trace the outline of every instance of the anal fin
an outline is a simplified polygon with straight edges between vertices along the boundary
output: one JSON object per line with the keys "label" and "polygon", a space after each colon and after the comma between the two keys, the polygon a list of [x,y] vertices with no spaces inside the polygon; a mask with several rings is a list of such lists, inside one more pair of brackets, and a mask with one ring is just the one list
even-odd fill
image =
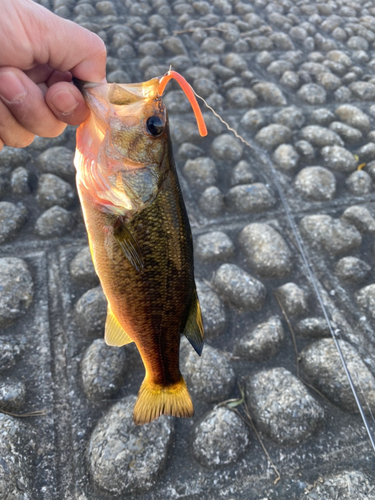
{"label": "anal fin", "polygon": [[184,330],[184,334],[197,353],[201,355],[203,349],[204,341],[204,332],[203,323],[199,301],[196,289],[195,288],[192,297],[190,309],[189,313]]}
{"label": "anal fin", "polygon": [[108,308],[106,321],[105,328],[105,341],[107,345],[119,347],[129,343],[134,342],[121,326],[113,313],[109,307]]}

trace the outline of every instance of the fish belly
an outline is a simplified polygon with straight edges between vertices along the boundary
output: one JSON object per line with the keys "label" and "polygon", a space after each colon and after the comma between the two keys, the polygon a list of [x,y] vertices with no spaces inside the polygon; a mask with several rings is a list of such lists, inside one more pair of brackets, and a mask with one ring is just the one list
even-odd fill
{"label": "fish belly", "polygon": [[172,386],[182,380],[179,368],[179,350],[180,336],[184,329],[191,303],[193,291],[195,290],[191,236],[190,228],[178,186],[174,185],[173,179],[167,178],[153,203],[132,218],[126,225],[139,246],[144,264],[143,271],[139,272],[130,264],[113,235],[113,229],[118,217],[102,211],[97,205],[93,204],[88,194],[81,190],[80,194],[95,267],[111,309],[121,326],[137,346],[145,366],[147,380],[156,386]]}

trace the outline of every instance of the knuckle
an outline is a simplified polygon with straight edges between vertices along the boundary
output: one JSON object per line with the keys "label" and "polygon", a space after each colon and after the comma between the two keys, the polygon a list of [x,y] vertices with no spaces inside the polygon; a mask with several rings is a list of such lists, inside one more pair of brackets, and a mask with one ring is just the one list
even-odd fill
{"label": "knuckle", "polygon": [[43,137],[54,138],[60,135],[65,129],[67,125],[66,123],[60,122],[54,127],[49,128],[42,134],[40,135]]}
{"label": "knuckle", "polygon": [[7,146],[17,148],[23,148],[28,146],[34,141],[35,135],[27,131],[22,132],[18,131],[17,133],[13,134],[3,134],[1,139],[4,145]]}

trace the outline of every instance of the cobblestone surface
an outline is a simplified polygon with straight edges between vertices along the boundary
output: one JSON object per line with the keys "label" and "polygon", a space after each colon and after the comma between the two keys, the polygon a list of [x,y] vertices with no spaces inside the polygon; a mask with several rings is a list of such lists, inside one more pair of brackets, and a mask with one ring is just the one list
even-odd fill
{"label": "cobblestone surface", "polygon": [[[374,272],[375,196],[375,5],[368,0],[299,0],[141,0],[37,0],[47,8],[99,34],[108,46],[107,80],[136,83],[165,73],[171,64],[251,145],[251,149],[230,134],[216,117],[204,110],[209,136],[200,138],[189,104],[172,83],[164,96],[169,110],[171,139],[195,242],[195,270],[206,329],[206,345],[200,359],[184,340],[181,362],[194,401],[195,415],[191,420],[163,418],[147,427],[135,429],[130,418],[134,397],[144,376],[142,363],[133,343],[114,355],[102,343],[106,303],[92,266],[74,181],[75,128],[68,127],[61,136],[51,139],[37,138],[25,151],[6,148],[0,153],[0,321],[0,408],[20,413],[45,409],[45,415],[22,420],[0,413],[0,497],[12,500],[204,499],[273,500],[374,498],[375,457],[361,420],[357,414],[326,321],[291,228],[290,216],[301,236],[317,286],[366,411],[374,408],[375,342],[375,276]],[[250,417],[281,476],[278,481],[245,414],[244,390]],[[375,432],[374,420],[369,416],[369,425]],[[229,407],[217,405],[229,399]]]}

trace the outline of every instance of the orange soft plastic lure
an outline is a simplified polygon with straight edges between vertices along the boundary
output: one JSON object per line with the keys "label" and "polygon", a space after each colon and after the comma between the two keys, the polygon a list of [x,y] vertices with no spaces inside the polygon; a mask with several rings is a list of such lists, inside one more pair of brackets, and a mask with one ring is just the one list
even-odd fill
{"label": "orange soft plastic lure", "polygon": [[207,135],[207,130],[201,110],[196,99],[195,94],[193,90],[187,81],[178,73],[174,71],[170,70],[159,80],[159,93],[162,97],[166,86],[171,79],[175,79],[179,84],[184,92],[190,103],[194,112],[200,134],[203,137]]}

